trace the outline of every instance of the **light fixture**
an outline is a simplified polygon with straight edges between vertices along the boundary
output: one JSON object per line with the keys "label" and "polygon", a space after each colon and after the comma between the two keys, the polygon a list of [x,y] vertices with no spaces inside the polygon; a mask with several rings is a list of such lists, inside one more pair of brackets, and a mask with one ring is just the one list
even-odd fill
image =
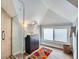
{"label": "light fixture", "polygon": [[28,23],[26,22],[24,22],[23,25],[24,28],[27,28]]}
{"label": "light fixture", "polygon": [[37,25],[38,24],[37,21],[33,20],[32,23],[33,25]]}

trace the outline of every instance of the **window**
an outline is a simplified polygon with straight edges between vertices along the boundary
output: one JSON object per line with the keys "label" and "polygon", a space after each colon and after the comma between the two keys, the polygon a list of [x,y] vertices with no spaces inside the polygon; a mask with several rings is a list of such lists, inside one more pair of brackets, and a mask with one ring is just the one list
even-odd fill
{"label": "window", "polygon": [[55,29],[55,41],[67,42],[67,29]]}
{"label": "window", "polygon": [[67,42],[67,29],[59,29],[47,28],[43,28],[43,37],[44,41],[48,40],[49,41],[54,41],[52,42],[56,41],[54,42],[58,41],[63,42]]}
{"label": "window", "polygon": [[53,29],[51,28],[46,28],[42,29],[44,30],[44,40],[53,40]]}

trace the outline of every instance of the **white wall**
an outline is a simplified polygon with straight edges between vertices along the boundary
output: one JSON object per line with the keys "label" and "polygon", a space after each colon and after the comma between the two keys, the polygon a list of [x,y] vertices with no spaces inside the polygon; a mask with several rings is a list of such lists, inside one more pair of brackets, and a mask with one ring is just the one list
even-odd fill
{"label": "white wall", "polygon": [[76,36],[73,32],[72,35],[72,41],[73,53],[73,58],[76,59],[77,59],[78,55],[77,56],[78,49],[77,51],[78,47],[78,41],[77,43],[78,39],[77,35],[79,34],[77,34],[78,28],[78,18],[75,23],[74,21],[74,25],[72,26],[76,26]]}
{"label": "white wall", "polygon": [[23,6],[24,8],[23,3],[22,1],[24,0],[20,1],[22,0],[13,0],[13,2],[15,9],[17,17],[19,21],[19,22],[23,21]]}
{"label": "white wall", "polygon": [[24,52],[23,51],[23,29],[17,18],[18,17],[14,17],[12,23],[12,39],[13,43],[12,41],[13,45],[13,50],[12,50],[14,55],[20,53]]}
{"label": "white wall", "polygon": [[73,33],[73,40],[72,38],[73,42],[73,58],[76,59],[77,59],[77,35],[76,37]]}
{"label": "white wall", "polygon": [[39,35],[40,33],[40,29],[38,24],[27,24],[27,27],[25,29],[25,34],[26,32],[25,36],[29,35],[27,34],[32,35],[36,34]]}

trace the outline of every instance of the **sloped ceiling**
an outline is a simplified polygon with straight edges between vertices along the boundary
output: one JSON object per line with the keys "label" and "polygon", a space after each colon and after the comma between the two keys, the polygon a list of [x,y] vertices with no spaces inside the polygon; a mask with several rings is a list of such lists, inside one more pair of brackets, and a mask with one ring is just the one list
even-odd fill
{"label": "sloped ceiling", "polygon": [[38,19],[42,19],[43,16],[44,18],[45,13],[46,13],[48,9],[43,3],[42,4],[40,0],[25,0],[25,18],[28,20],[34,20],[40,18]]}
{"label": "sloped ceiling", "polygon": [[25,19],[28,20],[35,20],[39,22],[41,24],[55,24],[68,23],[72,23],[77,19],[77,15],[78,11],[77,12],[77,7],[76,7],[70,3],[66,0],[24,0],[25,8]]}
{"label": "sloped ceiling", "polygon": [[15,9],[13,3],[13,1],[11,0],[1,0],[1,8],[2,8],[10,15],[8,16],[14,17],[16,14]]}
{"label": "sloped ceiling", "polygon": [[[49,24],[60,24],[67,23],[71,23],[75,22],[78,17],[77,15],[78,11],[77,10],[78,8],[73,5],[70,1],[64,0],[23,0],[25,9],[24,16],[25,14],[25,20],[31,20],[29,21],[33,20],[31,21],[36,20],[40,25],[44,24],[42,25]],[[11,15],[11,16],[15,16],[16,14],[20,14],[19,18],[22,18],[23,16],[23,12],[22,14],[23,10],[20,9],[23,9],[23,4],[17,4],[19,2],[15,3],[13,3],[17,5],[15,5],[16,7],[15,9],[14,6],[12,1],[14,1],[14,0],[3,0],[1,1],[2,5],[1,3],[2,6],[1,7],[7,11],[7,13]],[[18,1],[16,0],[15,0],[15,2]],[[16,12],[14,11],[17,10]],[[19,8],[20,7],[22,8]]]}
{"label": "sloped ceiling", "polygon": [[68,1],[72,4],[78,8],[78,0],[66,0]]}
{"label": "sloped ceiling", "polygon": [[43,25],[47,24],[45,25],[51,25],[51,24],[53,25],[58,24],[56,25],[60,24],[64,24],[63,25],[71,23],[69,24],[72,24],[71,21],[68,20],[63,17],[62,17],[54,12],[53,12],[50,10],[48,10],[46,14],[45,15],[45,16],[42,21],[41,24]]}
{"label": "sloped ceiling", "polygon": [[73,22],[75,19],[76,21],[77,15],[78,11],[77,13],[77,8],[68,2],[69,1],[63,0],[58,0],[60,1],[56,0],[41,0],[47,7],[48,5],[49,10],[50,9],[59,15],[60,15],[65,18]]}

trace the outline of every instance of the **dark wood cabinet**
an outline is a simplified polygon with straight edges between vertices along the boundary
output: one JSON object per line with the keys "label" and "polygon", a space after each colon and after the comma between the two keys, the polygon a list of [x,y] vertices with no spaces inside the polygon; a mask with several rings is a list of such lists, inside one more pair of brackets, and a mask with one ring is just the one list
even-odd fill
{"label": "dark wood cabinet", "polygon": [[38,35],[27,35],[27,37],[25,37],[25,52],[30,54],[31,53],[37,49],[39,48],[39,39]]}

